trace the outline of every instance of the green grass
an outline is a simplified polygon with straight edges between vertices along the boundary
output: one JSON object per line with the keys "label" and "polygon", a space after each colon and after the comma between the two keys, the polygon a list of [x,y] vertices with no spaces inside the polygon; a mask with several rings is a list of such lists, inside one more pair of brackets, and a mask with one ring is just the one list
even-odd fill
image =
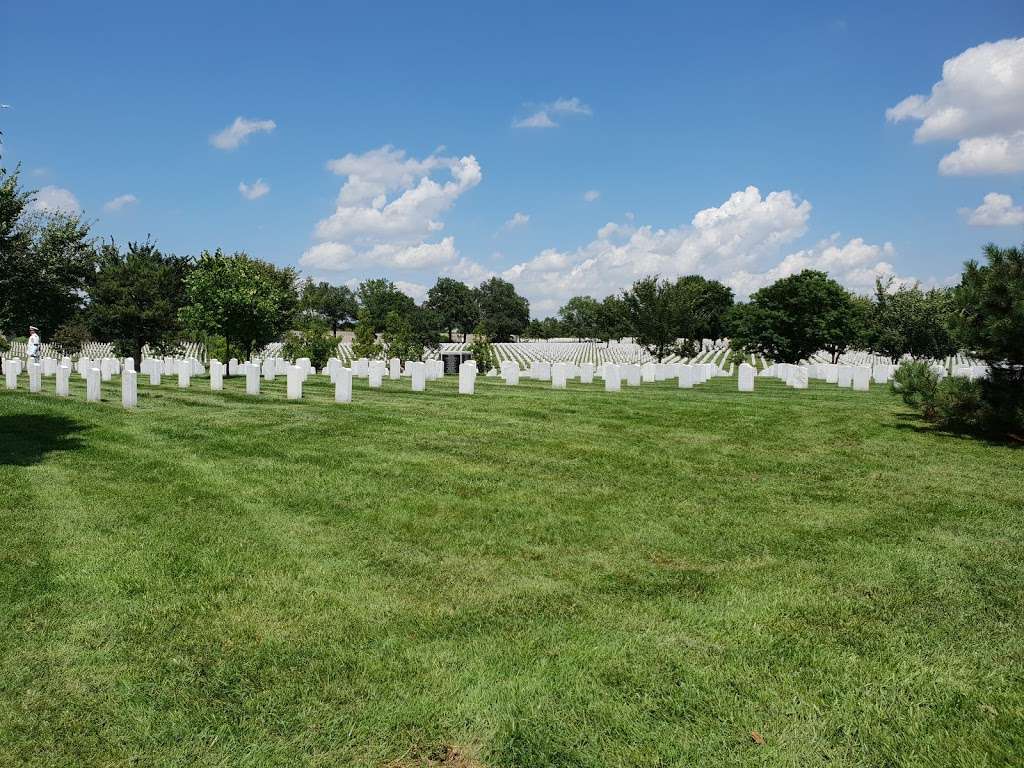
{"label": "green grass", "polygon": [[457,396],[454,378],[411,394],[406,380],[372,392],[358,381],[352,405],[336,405],[324,378],[308,383],[303,403],[285,402],[281,378],[251,399],[238,379],[216,394],[199,378],[189,391],[141,386],[138,411],[122,411],[117,384],[104,385],[105,403],[87,404],[77,375],[71,400],[20,392],[0,392],[0,765],[222,766],[1009,766],[1024,760],[1024,451],[934,432],[924,427],[888,392],[856,393],[817,383],[803,393],[760,379],[755,394],[737,394],[733,378],[679,392],[670,382],[612,394],[578,384],[561,393],[534,382],[515,388],[480,379],[475,397]]}

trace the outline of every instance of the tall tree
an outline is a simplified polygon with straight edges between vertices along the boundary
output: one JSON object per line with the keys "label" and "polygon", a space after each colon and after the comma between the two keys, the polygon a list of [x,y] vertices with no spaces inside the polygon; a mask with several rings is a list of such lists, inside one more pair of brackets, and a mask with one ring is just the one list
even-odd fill
{"label": "tall tree", "polygon": [[509,342],[512,337],[523,333],[529,321],[529,301],[518,294],[512,284],[498,277],[494,277],[482,283],[475,291],[481,321],[491,342]]}
{"label": "tall tree", "polygon": [[622,297],[636,341],[660,361],[670,354],[689,356],[695,352],[695,340],[703,318],[698,307],[696,294],[692,291],[684,290],[678,281],[672,282],[652,276],[637,281]]}
{"label": "tall tree", "polygon": [[382,347],[378,340],[371,320],[365,308],[361,308],[358,315],[352,347],[353,357],[357,359],[376,359],[382,356]]}
{"label": "tall tree", "polygon": [[415,302],[412,298],[405,294],[390,280],[379,278],[367,280],[361,283],[356,292],[360,307],[365,313],[366,318],[376,332],[383,331],[386,325],[388,313],[396,312],[400,317],[411,313],[415,306]]}
{"label": "tall tree", "polygon": [[736,305],[729,316],[728,325],[733,347],[749,353],[757,353],[777,362],[796,363],[827,347],[832,352],[834,361],[864,331],[857,322],[855,313],[859,311],[849,292],[823,272],[806,269],[798,274],[783,278],[753,294],[748,304]]}
{"label": "tall tree", "polygon": [[601,303],[589,296],[578,296],[572,298],[559,309],[559,317],[566,334],[575,337],[581,341],[584,337],[593,338],[597,336],[601,309]]}
{"label": "tall tree", "polygon": [[631,331],[627,307],[621,296],[609,295],[602,301],[599,308],[595,335],[609,345],[611,339],[619,340],[629,335]]}
{"label": "tall tree", "polygon": [[453,341],[453,333],[456,329],[462,332],[464,341],[467,332],[479,321],[480,313],[473,290],[463,282],[447,277],[439,277],[435,285],[428,291],[427,306],[438,314],[444,329],[447,331],[449,341]]}
{"label": "tall tree", "polygon": [[295,271],[290,268],[280,268],[238,252],[228,257],[218,249],[215,253],[204,252],[186,278],[186,292],[188,305],[181,310],[180,317],[185,326],[197,332],[224,336],[228,357],[233,343],[248,355],[268,343],[281,338],[291,325],[298,302]]}
{"label": "tall tree", "polygon": [[0,167],[0,327],[15,335],[24,335],[29,324],[37,325],[45,338],[78,315],[84,307],[84,298],[90,282],[95,273],[96,251],[88,223],[79,216],[58,212],[31,212],[30,206],[35,194],[20,188],[18,170],[9,174]]}
{"label": "tall tree", "polygon": [[734,303],[733,291],[719,281],[711,280],[699,275],[688,275],[677,279],[677,286],[680,291],[692,294],[694,305],[700,317],[700,322],[696,331],[698,340],[706,338],[716,340],[725,337],[725,318]]}
{"label": "tall tree", "polygon": [[982,398],[986,406],[985,422],[990,429],[1024,439],[1024,247],[1001,248],[989,243],[983,251],[987,264],[980,265],[975,261],[968,262],[953,296],[955,311],[951,316],[951,325],[957,338],[970,353],[986,362],[990,373],[982,383]]}
{"label": "tall tree", "polygon": [[325,321],[335,336],[341,327],[350,326],[354,323],[358,312],[358,303],[352,289],[343,285],[335,285],[325,282],[314,282],[310,277],[301,286],[300,309],[307,313],[311,313]]}
{"label": "tall tree", "polygon": [[114,242],[103,244],[99,254],[97,274],[89,293],[90,302],[87,313],[88,326],[93,338],[102,341],[114,342],[123,353],[140,360],[142,348],[147,342],[159,348],[176,340],[181,331],[179,313],[186,301],[185,281],[191,266],[190,258],[162,254],[153,243],[129,243],[126,251],[121,252]]}
{"label": "tall tree", "polygon": [[924,291],[917,285],[896,287],[891,280],[885,282],[876,280],[875,304],[869,341],[870,348],[877,353],[888,356],[895,362],[906,354],[916,358],[941,358],[956,352],[956,346],[949,330],[950,315],[953,309],[953,297],[950,291],[938,289]]}

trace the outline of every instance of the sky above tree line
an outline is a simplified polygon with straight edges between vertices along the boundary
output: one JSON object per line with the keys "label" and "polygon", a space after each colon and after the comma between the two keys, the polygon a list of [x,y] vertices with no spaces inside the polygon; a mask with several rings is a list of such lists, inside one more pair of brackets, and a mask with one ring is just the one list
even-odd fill
{"label": "sky above tree line", "polygon": [[255,4],[6,4],[0,14],[0,94],[4,165],[21,164],[24,185],[38,190],[36,207],[82,212],[99,235],[122,242],[152,238],[166,251],[239,250],[337,284],[385,276],[420,300],[439,274],[475,284],[494,274],[508,279],[530,300],[533,316],[551,314],[572,295],[605,296],[648,274],[701,274],[728,283],[740,297],[802,268],[822,268],[851,289],[868,292],[878,276],[940,285],[956,280],[964,260],[976,257],[985,241],[1008,245],[1024,241],[1024,5],[1019,2],[739,5],[692,8],[683,3],[437,4],[259,6]]}

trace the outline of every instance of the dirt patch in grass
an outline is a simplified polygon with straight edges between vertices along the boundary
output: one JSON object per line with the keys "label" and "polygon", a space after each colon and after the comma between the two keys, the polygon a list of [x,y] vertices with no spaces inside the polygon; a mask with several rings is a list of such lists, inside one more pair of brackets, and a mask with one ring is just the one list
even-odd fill
{"label": "dirt patch in grass", "polygon": [[486,768],[485,764],[472,755],[476,751],[466,747],[454,745],[442,745],[426,754],[417,757],[406,756],[387,763],[383,768]]}

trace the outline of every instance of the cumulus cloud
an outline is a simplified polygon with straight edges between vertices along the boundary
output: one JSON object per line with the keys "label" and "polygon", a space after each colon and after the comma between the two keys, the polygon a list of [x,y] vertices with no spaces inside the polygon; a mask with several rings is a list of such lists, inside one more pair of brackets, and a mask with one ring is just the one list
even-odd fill
{"label": "cumulus cloud", "polygon": [[699,211],[687,225],[662,229],[636,225],[629,219],[622,223],[609,222],[600,228],[594,241],[572,251],[545,249],[532,259],[514,265],[503,271],[502,276],[516,284],[539,309],[557,304],[574,295],[586,294],[601,296],[624,289],[644,275],[655,274],[670,277],[696,272],[722,278],[742,269],[749,269],[758,259],[776,253],[781,246],[804,235],[812,206],[788,191],[772,192],[763,196],[755,186],[734,193],[720,206]]}
{"label": "cumulus cloud", "polygon": [[250,185],[242,181],[239,182],[238,189],[242,196],[248,200],[255,200],[266,195],[270,192],[270,186],[260,178]]}
{"label": "cumulus cloud", "polygon": [[921,121],[914,134],[915,143],[942,140],[958,141],[957,149],[940,160],[939,171],[946,175],[1014,173],[1024,169],[1024,38],[1012,38],[973,47],[944,62],[941,81],[934,84],[929,95],[911,95],[886,111],[886,119],[892,123],[907,120]]}
{"label": "cumulus cloud", "polygon": [[[409,158],[403,150],[387,145],[360,155],[348,154],[326,164],[330,171],[347,177],[338,195],[334,213],[316,224],[315,237],[321,242],[307,250],[299,260],[302,265],[334,270],[347,270],[371,264],[399,269],[421,269],[457,262],[458,253],[452,236],[431,242],[444,227],[442,217],[460,196],[477,185],[482,179],[482,170],[474,156],[450,157],[434,153],[423,159]],[[433,178],[446,173],[449,178]]]}
{"label": "cumulus cloud", "polygon": [[238,116],[231,125],[210,137],[210,142],[214,147],[224,150],[234,150],[247,140],[251,134],[262,132],[268,133],[276,129],[276,123],[272,120],[250,119]]}
{"label": "cumulus cloud", "polygon": [[591,189],[585,192],[583,196],[584,201],[589,203],[597,200],[600,196],[600,191]]}
{"label": "cumulus cloud", "polygon": [[529,222],[530,218],[529,214],[516,211],[511,218],[504,222],[502,229],[509,230],[524,226]]}
{"label": "cumulus cloud", "polygon": [[558,117],[571,115],[584,116],[592,116],[592,109],[577,97],[571,98],[560,98],[552,102],[543,104],[533,112],[524,118],[518,119],[513,122],[513,127],[520,128],[554,128],[559,126],[553,116]]}
{"label": "cumulus cloud", "polygon": [[960,213],[967,218],[968,222],[971,226],[987,227],[1000,226],[1015,226],[1024,225],[1024,205],[1015,205],[1012,197],[1006,194],[990,193],[984,196],[982,204],[975,209],[961,208]]}
{"label": "cumulus cloud", "polygon": [[37,191],[33,199],[28,205],[28,209],[33,212],[46,213],[63,213],[76,216],[82,209],[76,197],[70,190],[48,184]]}
{"label": "cumulus cloud", "polygon": [[103,207],[106,212],[116,212],[121,210],[128,206],[136,203],[138,199],[135,195],[130,193],[128,194],[120,195],[106,202]]}
{"label": "cumulus cloud", "polygon": [[[553,313],[572,295],[604,296],[624,290],[639,278],[656,273],[666,279],[696,273],[728,283],[741,298],[779,278],[810,268],[824,270],[853,290],[864,292],[872,290],[876,278],[893,278],[898,285],[915,279],[899,275],[894,265],[896,251],[891,243],[871,244],[858,237],[842,242],[837,234],[809,248],[785,254],[785,246],[806,234],[812,206],[788,190],[763,194],[754,186],[733,193],[722,204],[697,212],[687,224],[666,228],[635,225],[633,216],[600,226],[593,241],[573,250],[545,249],[532,258],[504,269],[499,275],[512,282],[531,301],[531,312],[540,315]],[[485,266],[464,258],[445,273],[475,283],[492,275]]]}

